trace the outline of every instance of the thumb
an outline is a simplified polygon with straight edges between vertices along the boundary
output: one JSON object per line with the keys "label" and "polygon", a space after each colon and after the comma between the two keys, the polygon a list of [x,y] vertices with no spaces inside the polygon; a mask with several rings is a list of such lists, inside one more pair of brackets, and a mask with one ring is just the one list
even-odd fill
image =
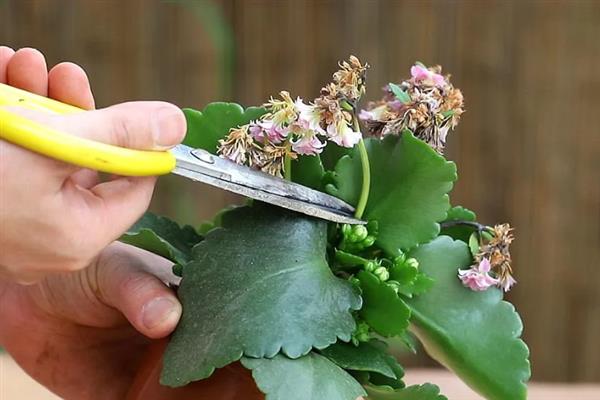
{"label": "thumb", "polygon": [[122,147],[147,150],[165,150],[178,144],[184,137],[186,130],[186,122],[183,112],[177,107],[169,103],[156,101],[123,103],[102,109],[74,114],[54,117],[54,127],[66,132],[82,137],[97,141]]}

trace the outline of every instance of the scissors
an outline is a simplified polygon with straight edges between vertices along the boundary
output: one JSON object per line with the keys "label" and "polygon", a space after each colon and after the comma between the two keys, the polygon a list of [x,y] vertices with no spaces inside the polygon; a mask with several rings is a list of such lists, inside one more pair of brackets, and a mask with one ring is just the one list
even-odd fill
{"label": "scissors", "polygon": [[[126,176],[151,176],[172,173],[254,199],[322,219],[339,223],[356,224],[364,224],[364,221],[354,218],[354,208],[341,200],[321,192],[235,163],[212,154],[202,149],[195,149],[182,144],[168,151],[148,151],[129,149],[97,142],[72,135],[47,127],[0,107],[0,138],[27,149],[64,162],[99,171]],[[0,106],[18,106],[33,110],[57,114],[69,114],[85,111],[76,107],[6,85],[0,83]]]}

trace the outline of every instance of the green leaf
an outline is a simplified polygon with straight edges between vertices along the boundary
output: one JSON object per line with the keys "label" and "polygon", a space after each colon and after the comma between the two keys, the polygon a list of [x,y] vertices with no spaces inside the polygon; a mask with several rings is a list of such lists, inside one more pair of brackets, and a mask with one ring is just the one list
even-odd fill
{"label": "green leaf", "polygon": [[183,143],[194,148],[202,148],[216,155],[218,145],[218,141],[226,136],[230,129],[247,124],[251,121],[257,119],[267,111],[263,108],[257,107],[250,107],[244,110],[241,106],[235,103],[215,102],[207,105],[202,111],[186,108],[183,110],[187,121],[187,132]]}
{"label": "green leaf", "polygon": [[120,238],[121,242],[126,243],[151,252],[166,258],[176,263],[185,264],[190,260],[193,246],[203,239],[191,226],[187,225],[180,227],[176,222],[172,221],[165,217],[160,216],[147,212]]}
{"label": "green leaf", "polygon": [[327,146],[323,150],[320,156],[323,166],[326,171],[333,171],[335,168],[338,161],[344,156],[352,153],[352,149],[340,146],[332,142],[328,142]]}
{"label": "green leaf", "polygon": [[434,283],[432,279],[419,271],[420,270],[405,263],[396,263],[389,269],[390,275],[390,280],[398,283],[398,292],[403,295],[409,297],[426,292]]}
{"label": "green leaf", "polygon": [[208,377],[214,370],[239,359],[243,354],[255,358],[272,357],[281,351],[292,359],[306,354],[313,348],[324,348],[338,340],[349,341],[356,326],[351,311],[361,308],[361,298],[351,284],[334,276],[326,262],[326,222],[256,202],[253,207],[241,207],[224,214],[222,218],[222,228],[212,230],[201,243],[194,248],[194,260],[184,270],[183,279],[178,293],[183,305],[183,315],[167,349],[161,381],[168,386],[181,386],[193,381]]}
{"label": "green leaf", "polygon": [[479,251],[480,246],[479,245],[478,232],[474,232],[470,235],[468,244],[472,257],[475,257]]}
{"label": "green leaf", "polygon": [[441,114],[444,118],[448,118],[453,116],[455,114],[455,110],[448,110],[441,113]]}
{"label": "green leaf", "polygon": [[237,208],[242,207],[236,204],[232,204],[225,207],[220,210],[213,216],[212,220],[208,220],[201,223],[197,230],[200,233],[205,236],[209,231],[222,225],[222,219],[225,214]]}
{"label": "green leaf", "polygon": [[430,384],[426,384],[422,385],[417,385],[395,390],[387,387],[367,386],[365,388],[368,394],[368,400],[448,400],[447,397],[440,394],[440,390],[436,385]]}
{"label": "green leaf", "polygon": [[419,247],[409,255],[419,260],[420,268],[435,280],[435,285],[427,294],[406,301],[412,311],[413,332],[423,344],[428,353],[435,359],[453,371],[471,387],[489,400],[520,400],[526,398],[526,381],[530,378],[529,351],[524,342],[519,338],[522,332],[521,320],[511,304],[502,300],[502,293],[499,289],[491,288],[483,292],[475,292],[464,287],[457,277],[457,269],[466,268],[471,264],[471,255],[465,243],[442,236],[427,244]]}
{"label": "green leaf", "polygon": [[373,341],[360,343],[358,347],[348,343],[338,342],[320,351],[321,354],[341,367],[348,370],[374,372],[393,379],[400,379],[403,375],[403,370],[394,357],[386,353],[386,349],[387,345],[383,342],[376,340],[371,340]]}
{"label": "green leaf", "polygon": [[427,292],[436,283],[433,279],[425,274],[419,273],[413,282],[408,285],[399,287],[399,291],[406,296],[411,297],[414,295],[420,295]]}
{"label": "green leaf", "polygon": [[319,156],[315,155],[316,156],[301,156],[296,160],[292,161],[291,174],[292,172],[292,181],[311,188],[321,191],[323,188],[323,177],[325,172]]}
{"label": "green leaf", "polygon": [[[431,240],[438,235],[440,227],[437,222],[443,220],[449,207],[448,194],[456,178],[456,169],[454,163],[447,161],[425,143],[415,137],[406,130],[400,137],[388,136],[384,140],[370,139],[365,140],[371,168],[371,186],[369,198],[365,213],[365,219],[378,221],[379,229],[376,244],[389,254],[396,254],[398,249],[408,249]],[[327,191],[351,204],[356,205],[360,193],[362,178],[362,171],[358,152],[356,151],[350,156],[342,157],[336,167],[336,185],[327,185]]]}
{"label": "green leaf", "polygon": [[[358,202],[362,185],[362,167],[360,163],[360,157],[358,152],[354,148],[352,153],[342,156],[338,161],[335,167],[335,170],[331,176],[333,183],[328,183],[325,188],[328,193],[341,199],[352,205],[356,206]],[[370,149],[373,139],[366,139],[365,142],[367,149]],[[373,180],[374,174],[372,170],[371,175]],[[373,188],[373,182],[370,187]],[[368,157],[371,157],[370,152]]]}
{"label": "green leaf", "polygon": [[408,326],[410,315],[410,310],[401,298],[400,299],[393,289],[377,278],[374,274],[362,270],[357,276],[361,283],[362,295],[364,304],[360,312],[361,317],[377,332],[383,336],[391,336],[400,335],[405,331]]}
{"label": "green leaf", "polygon": [[390,274],[390,279],[398,282],[402,284],[409,284],[413,282],[416,278],[419,273],[418,268],[410,266],[405,263],[398,263],[393,265],[389,270]]}
{"label": "green leaf", "polygon": [[314,353],[310,353],[306,356],[296,359],[291,359],[279,354],[271,359],[260,359],[244,358],[240,361],[247,368],[252,370],[252,374],[259,389],[266,394],[266,400],[354,400],[359,397],[367,394],[357,381],[345,371],[323,356]]}
{"label": "green leaf", "polygon": [[389,83],[388,85],[393,94],[397,97],[396,98],[404,104],[410,104],[412,100],[411,99],[410,95],[403,90],[397,85],[393,83]]}
{"label": "green leaf", "polygon": [[468,209],[461,206],[454,206],[447,211],[447,215],[445,221],[476,221],[476,214],[472,211]]}

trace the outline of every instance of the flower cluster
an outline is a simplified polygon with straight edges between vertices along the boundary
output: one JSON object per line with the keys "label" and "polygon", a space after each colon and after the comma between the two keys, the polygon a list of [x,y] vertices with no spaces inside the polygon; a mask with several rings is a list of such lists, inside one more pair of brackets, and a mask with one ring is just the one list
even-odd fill
{"label": "flower cluster", "polygon": [[442,155],[448,131],[456,127],[463,112],[463,97],[461,91],[455,88],[450,82],[450,77],[441,75],[441,66],[428,68],[418,62],[411,69],[411,78],[396,85],[391,83],[384,88],[385,94],[381,100],[369,103],[367,110],[362,110],[359,116],[365,123],[369,134],[381,137],[391,134],[399,135],[405,129],[412,131],[415,136],[429,144],[434,149]]}
{"label": "flower cluster", "polygon": [[459,270],[459,277],[463,284],[473,290],[480,291],[485,290],[492,286],[498,286],[505,292],[509,291],[516,282],[512,275],[511,258],[509,247],[514,238],[512,234],[512,228],[507,224],[495,225],[491,230],[492,236],[487,242],[481,244],[478,252],[475,256],[475,264],[470,269],[464,270]]}
{"label": "flower cluster", "polygon": [[267,111],[260,119],[249,124],[231,130],[226,138],[221,141],[218,151],[220,155],[237,163],[249,166],[279,177],[285,172],[285,158],[294,159],[299,155],[315,155],[321,153],[328,140],[344,147],[352,147],[358,143],[362,137],[360,131],[354,128],[354,106],[365,91],[365,76],[368,65],[362,64],[354,55],[347,61],[342,62],[338,71],[334,73],[332,82],[322,88],[321,95],[308,105],[299,97],[294,100],[288,92],[282,91],[279,98],[272,98],[264,106]]}

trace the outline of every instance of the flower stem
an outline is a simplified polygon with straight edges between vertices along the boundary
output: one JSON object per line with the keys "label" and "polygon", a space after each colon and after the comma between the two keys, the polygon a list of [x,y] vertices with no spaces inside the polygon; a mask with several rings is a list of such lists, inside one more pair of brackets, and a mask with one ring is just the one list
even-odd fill
{"label": "flower stem", "polygon": [[290,154],[291,145],[288,141],[287,148],[287,149],[284,160],[284,178],[289,181],[291,181],[292,176],[291,172],[292,168],[291,160],[292,161]]}
{"label": "flower stem", "polygon": [[490,229],[489,227],[484,225],[477,222],[471,221],[455,220],[451,220],[449,221],[445,221],[440,223],[440,227],[443,228],[447,228],[457,226],[469,226],[474,228],[479,232],[485,231],[489,231]]}
{"label": "flower stem", "polygon": [[[361,161],[362,171],[362,186],[360,195],[359,200],[356,207],[355,214],[355,218],[361,219],[365,210],[369,196],[370,188],[370,167],[368,155],[366,147],[362,138],[361,139],[358,144],[358,147]],[[353,124],[355,131],[360,131],[360,127],[357,118],[354,118]]]}

